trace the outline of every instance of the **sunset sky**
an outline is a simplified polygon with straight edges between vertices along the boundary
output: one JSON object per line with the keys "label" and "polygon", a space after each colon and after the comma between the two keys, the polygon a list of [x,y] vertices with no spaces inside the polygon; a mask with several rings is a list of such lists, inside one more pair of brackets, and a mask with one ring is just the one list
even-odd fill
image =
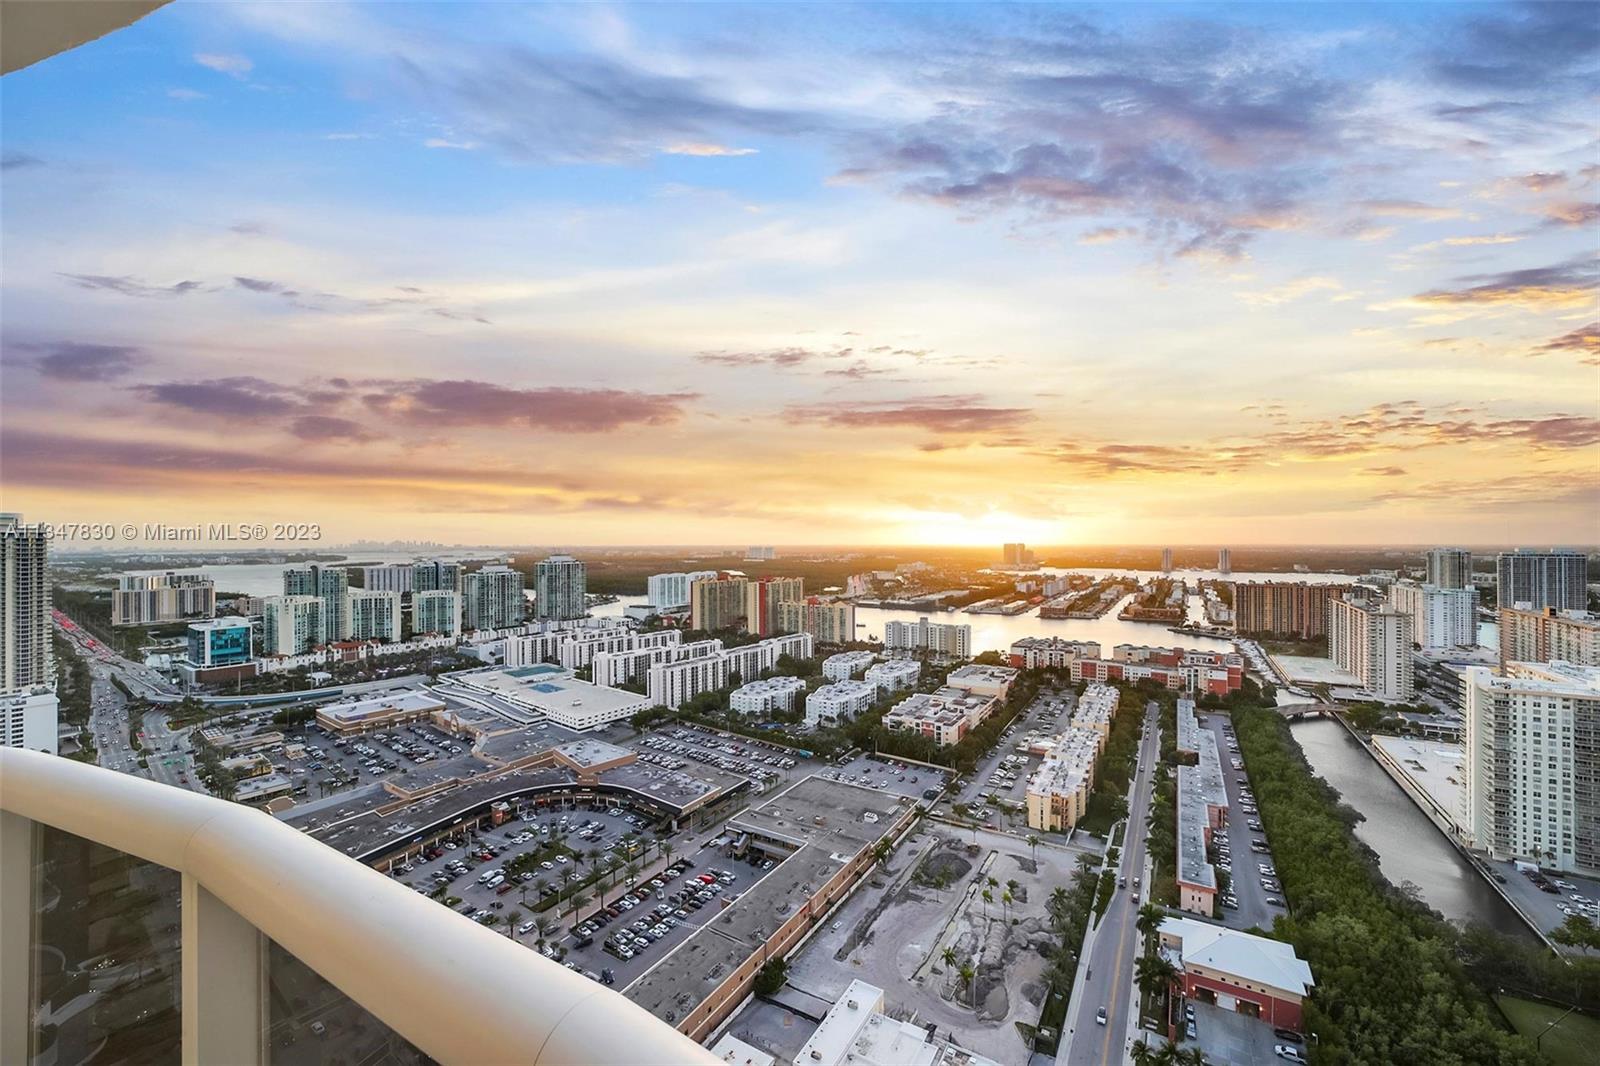
{"label": "sunset sky", "polygon": [[3,79],[2,508],[38,521],[318,521],[329,538],[430,538],[463,543],[1171,543],[1594,542],[1600,515],[1600,78],[1594,5],[1059,7],[178,4],[110,36]]}

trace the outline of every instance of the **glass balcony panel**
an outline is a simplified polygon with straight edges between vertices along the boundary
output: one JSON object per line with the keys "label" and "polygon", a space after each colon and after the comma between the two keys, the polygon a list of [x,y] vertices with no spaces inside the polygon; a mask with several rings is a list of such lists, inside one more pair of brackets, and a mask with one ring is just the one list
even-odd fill
{"label": "glass balcony panel", "polygon": [[111,1066],[162,1066],[181,1062],[181,875],[69,833],[39,823],[34,833],[34,904],[32,976],[33,1031],[30,1052],[33,1066],[91,1062]]}
{"label": "glass balcony panel", "polygon": [[276,942],[267,938],[266,1025],[266,1062],[291,1066],[432,1066],[436,1063]]}

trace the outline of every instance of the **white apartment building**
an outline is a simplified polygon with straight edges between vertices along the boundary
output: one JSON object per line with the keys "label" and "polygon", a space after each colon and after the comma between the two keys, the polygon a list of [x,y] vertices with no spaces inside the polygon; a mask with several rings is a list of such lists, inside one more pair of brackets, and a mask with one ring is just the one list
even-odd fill
{"label": "white apartment building", "polygon": [[921,661],[914,659],[895,659],[869,666],[864,676],[865,680],[878,686],[883,692],[890,693],[912,688],[917,684],[921,673]]}
{"label": "white apartment building", "polygon": [[1357,677],[1364,689],[1383,699],[1404,702],[1410,701],[1414,693],[1411,648],[1414,638],[1412,616],[1387,605],[1377,606],[1357,601],[1336,598],[1329,601],[1328,636],[1329,657],[1335,665]]}
{"label": "white apartment building", "polygon": [[[1110,685],[1096,682],[1088,685],[1076,703],[1071,722],[1072,726],[1092,729],[1104,737],[1109,736],[1111,723],[1119,706],[1120,692]],[[1179,701],[1180,705],[1188,701]]]}
{"label": "white apartment building", "polygon": [[413,592],[414,566],[409,563],[366,566],[362,568],[363,586],[367,591],[409,593]]}
{"label": "white apartment building", "polygon": [[861,651],[853,651],[833,655],[824,660],[822,666],[822,673],[825,678],[834,681],[840,681],[859,676],[874,663],[876,657],[871,652]]}
{"label": "white apartment building", "polygon": [[1485,667],[1468,667],[1463,677],[1465,736],[1463,753],[1464,785],[1460,794],[1459,825],[1469,845],[1500,859],[1521,859],[1559,870],[1590,875],[1600,874],[1600,803],[1594,785],[1600,770],[1600,668],[1563,663],[1536,664],[1508,663],[1508,676],[1496,677]]}
{"label": "white apartment building", "polygon": [[304,654],[315,647],[326,643],[323,625],[323,598],[313,595],[285,595],[264,598],[261,632],[261,655],[266,656],[292,656]]}
{"label": "white apartment building", "polygon": [[684,644],[673,643],[595,653],[590,662],[591,680],[598,685],[613,687],[648,679],[650,669],[656,665],[718,655],[723,651],[723,642],[716,638]]}
{"label": "white apartment building", "polygon": [[914,622],[890,621],[885,624],[884,647],[889,650],[925,650],[933,654],[954,658],[971,658],[972,629],[970,624],[930,623],[925,616]]}
{"label": "white apartment building", "polygon": [[596,655],[606,652],[620,652],[674,646],[681,643],[681,634],[675,630],[641,633],[629,628],[618,628],[595,631],[580,630],[571,633],[560,645],[558,655],[561,665],[568,670],[575,670],[591,665]]}
{"label": "white apartment building", "polygon": [[779,676],[750,682],[735,690],[730,697],[730,710],[741,715],[770,715],[777,712],[788,712],[794,709],[796,702],[806,689],[806,682],[799,677]]}
{"label": "white apartment building", "polygon": [[464,582],[465,590],[463,624],[466,630],[501,629],[521,624],[525,616],[524,579],[521,573],[505,565],[491,565],[465,575]]}
{"label": "white apartment building", "polygon": [[694,581],[715,579],[718,571],[697,571],[655,574],[647,577],[647,603],[663,611],[687,609],[690,603],[690,586]]}
{"label": "white apartment building", "polygon": [[436,633],[449,636],[460,636],[462,631],[462,596],[460,592],[449,590],[414,591],[412,598],[413,633]]}
{"label": "white apartment building", "polygon": [[403,635],[402,593],[396,591],[378,591],[357,589],[347,591],[345,606],[347,639],[358,640],[398,641]]}
{"label": "white apartment building", "polygon": [[1401,580],[1390,586],[1387,592],[1388,604],[1412,617],[1414,639],[1421,647],[1432,649],[1476,646],[1477,641],[1477,591],[1470,587],[1444,587]]}
{"label": "white apartment building", "polygon": [[808,659],[814,655],[814,643],[808,634],[788,634],[741,647],[717,650],[713,653],[695,658],[654,665],[649,668],[647,687],[651,705],[675,709],[693,696],[723,688],[737,676],[741,680],[759,678],[762,673],[775,668],[780,657],[786,655],[796,659]]}
{"label": "white apartment building", "polygon": [[877,686],[865,681],[846,679],[823,686],[810,693],[806,700],[806,724],[812,728],[829,727],[853,720],[872,707],[879,695]]}

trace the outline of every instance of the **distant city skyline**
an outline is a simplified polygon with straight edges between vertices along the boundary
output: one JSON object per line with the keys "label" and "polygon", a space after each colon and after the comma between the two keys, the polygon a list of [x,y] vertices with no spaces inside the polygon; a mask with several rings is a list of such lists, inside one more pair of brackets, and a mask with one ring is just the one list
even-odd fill
{"label": "distant city skyline", "polygon": [[1,235],[5,243],[0,469],[9,508],[44,522],[311,522],[331,541],[366,537],[577,544],[718,540],[968,545],[1154,542],[1562,544],[1593,539],[1600,488],[1600,318],[1594,238],[1600,175],[1592,144],[1593,8],[1587,5],[836,7],[638,6],[173,4],[121,31],[6,77]]}

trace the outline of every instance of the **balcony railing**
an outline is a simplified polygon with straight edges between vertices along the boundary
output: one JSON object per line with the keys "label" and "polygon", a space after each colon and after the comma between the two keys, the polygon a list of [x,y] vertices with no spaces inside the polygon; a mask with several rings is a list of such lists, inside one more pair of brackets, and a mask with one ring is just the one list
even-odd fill
{"label": "balcony railing", "polygon": [[[591,1064],[714,1064],[713,1055],[629,1000],[290,828],[258,810],[83,764],[23,750],[0,748],[0,1062],[46,1065],[115,1041],[138,1041],[142,1061],[239,1064],[296,1061]],[[312,1058],[306,1040],[323,1044]]]}

